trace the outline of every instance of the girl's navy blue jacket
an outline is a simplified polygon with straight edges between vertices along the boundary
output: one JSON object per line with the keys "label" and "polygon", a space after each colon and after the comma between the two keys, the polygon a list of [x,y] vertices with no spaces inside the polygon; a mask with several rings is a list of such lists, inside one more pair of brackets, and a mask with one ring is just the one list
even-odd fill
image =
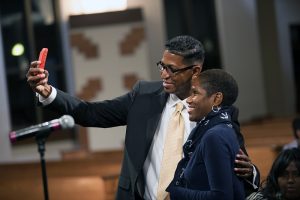
{"label": "girl's navy blue jacket", "polygon": [[175,175],[173,180],[167,189],[172,200],[199,200],[203,199],[208,200],[222,200],[238,200],[245,199],[245,194],[243,180],[236,175],[234,171],[236,154],[238,153],[240,146],[234,129],[233,129],[228,109],[223,109],[216,113],[212,112],[204,119],[199,123],[191,133],[183,148],[184,154],[184,158],[179,163],[176,170]]}

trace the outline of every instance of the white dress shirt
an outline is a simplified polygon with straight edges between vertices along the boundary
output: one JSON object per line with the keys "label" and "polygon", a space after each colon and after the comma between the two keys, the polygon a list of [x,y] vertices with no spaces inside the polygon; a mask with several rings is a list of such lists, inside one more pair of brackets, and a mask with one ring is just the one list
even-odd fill
{"label": "white dress shirt", "polygon": [[157,128],[147,157],[143,167],[143,171],[145,178],[145,191],[144,198],[147,200],[156,200],[157,190],[159,177],[162,158],[163,154],[163,150],[165,141],[165,137],[167,133],[168,122],[172,114],[175,110],[175,105],[180,101],[184,104],[185,108],[183,109],[182,114],[184,119],[185,125],[184,141],[182,145],[183,145],[192,129],[196,126],[196,122],[190,122],[189,117],[187,111],[187,104],[185,100],[181,101],[175,94],[170,94],[163,111],[162,116]]}
{"label": "white dress shirt", "polygon": [[53,102],[53,101],[56,97],[57,93],[57,91],[54,87],[50,86],[52,87],[52,91],[48,98],[45,98],[37,93],[36,92],[36,96],[39,98],[39,102],[43,104],[42,105],[46,106],[47,105]]}

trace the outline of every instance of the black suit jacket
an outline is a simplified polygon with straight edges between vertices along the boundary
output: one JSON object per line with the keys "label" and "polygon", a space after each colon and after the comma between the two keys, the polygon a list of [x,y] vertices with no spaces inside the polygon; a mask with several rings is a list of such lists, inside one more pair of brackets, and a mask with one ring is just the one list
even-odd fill
{"label": "black suit jacket", "polygon": [[[116,199],[122,200],[137,199],[143,199],[145,184],[143,172],[143,166],[150,148],[157,126],[169,95],[164,91],[161,81],[152,82],[140,81],[134,86],[133,90],[126,94],[111,100],[100,101],[91,103],[80,100],[57,89],[57,96],[53,102],[45,107],[58,112],[62,115],[67,114],[72,115],[77,124],[88,127],[100,127],[104,128],[127,125],[125,140],[124,154],[121,172],[120,174],[117,194]],[[241,146],[245,146],[242,135],[238,135]]]}
{"label": "black suit jacket", "polygon": [[57,89],[57,96],[53,102],[45,107],[57,112],[58,110],[61,115],[66,114],[73,116],[76,123],[83,126],[90,127],[104,127],[102,128],[127,125],[125,140],[124,155],[123,162],[119,182],[118,190],[116,199],[124,200],[135,199],[142,199],[144,192],[145,182],[144,184],[143,166],[149,150],[159,121],[166,102],[169,95],[164,92],[161,81],[151,82],[141,81],[137,83],[132,91],[124,95],[111,100],[89,103],[73,97]]}

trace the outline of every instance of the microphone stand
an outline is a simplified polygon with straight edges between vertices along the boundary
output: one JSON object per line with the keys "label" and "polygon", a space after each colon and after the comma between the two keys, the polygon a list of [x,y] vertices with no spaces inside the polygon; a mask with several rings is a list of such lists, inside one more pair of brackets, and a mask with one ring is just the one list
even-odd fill
{"label": "microphone stand", "polygon": [[49,136],[50,132],[51,131],[46,131],[48,132],[42,132],[38,134],[37,134],[35,138],[38,146],[38,151],[40,155],[40,160],[42,172],[43,184],[44,194],[44,198],[45,200],[49,200],[48,189],[47,176],[46,169],[46,165],[44,157],[45,151],[45,146],[46,138]]}

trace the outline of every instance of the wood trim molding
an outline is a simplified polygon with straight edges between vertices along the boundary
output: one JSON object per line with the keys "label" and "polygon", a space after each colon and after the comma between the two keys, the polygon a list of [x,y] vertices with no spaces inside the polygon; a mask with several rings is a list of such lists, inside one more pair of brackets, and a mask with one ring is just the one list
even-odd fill
{"label": "wood trim molding", "polygon": [[102,13],[91,14],[77,15],[70,15],[69,20],[70,28],[77,28],[94,26],[105,25],[109,25],[122,23],[135,22],[139,22],[143,20],[142,10],[139,8],[136,8],[132,9],[128,9],[123,11],[119,11]]}

